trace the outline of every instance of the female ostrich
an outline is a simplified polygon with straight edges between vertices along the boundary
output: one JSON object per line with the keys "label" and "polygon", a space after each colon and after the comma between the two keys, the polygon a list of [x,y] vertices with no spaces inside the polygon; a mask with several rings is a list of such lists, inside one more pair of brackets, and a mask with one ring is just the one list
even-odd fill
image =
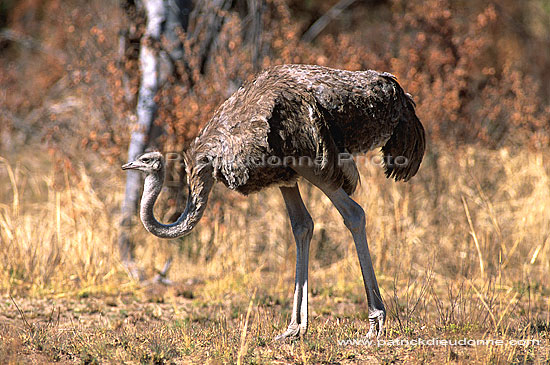
{"label": "female ostrich", "polygon": [[416,115],[412,98],[404,92],[393,75],[370,70],[354,72],[311,65],[282,65],[265,70],[243,86],[221,105],[184,154],[189,190],[186,208],[176,222],[166,225],[158,222],[153,215],[153,206],[162,188],[164,177],[164,159],[159,152],[146,153],[121,168],[141,170],[146,174],[140,212],[141,219],[147,231],[161,238],[175,238],[188,234],[200,219],[206,207],[208,196],[215,181],[221,181],[228,187],[245,195],[259,191],[269,186],[278,186],[282,194],[289,216],[297,247],[295,286],[292,315],[288,328],[277,339],[306,334],[308,322],[308,253],[314,225],[300,195],[296,179],[301,176],[322,190],[332,202],[341,215],[354,240],[361,268],[367,297],[370,327],[368,337],[380,336],[384,330],[385,312],[368,248],[365,230],[365,215],[363,209],[350,198],[359,181],[359,173],[351,154],[362,153],[382,146],[386,177],[407,181],[416,174],[424,154],[425,138],[423,126]]}

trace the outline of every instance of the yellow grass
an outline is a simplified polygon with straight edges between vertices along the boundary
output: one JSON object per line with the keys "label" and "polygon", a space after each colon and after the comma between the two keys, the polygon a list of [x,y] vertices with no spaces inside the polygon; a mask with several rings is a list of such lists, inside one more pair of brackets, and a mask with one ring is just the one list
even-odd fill
{"label": "yellow grass", "polygon": [[[389,312],[387,339],[424,333],[442,337],[468,332],[477,338],[539,338],[545,344],[528,350],[511,346],[487,346],[473,351],[472,360],[501,362],[545,359],[540,350],[548,346],[550,255],[550,153],[505,149],[494,151],[476,147],[454,149],[441,145],[432,145],[417,176],[407,185],[386,180],[380,167],[370,163],[372,155],[358,160],[363,180],[355,197],[367,214],[367,234],[382,294]],[[135,293],[136,301],[145,294],[138,284],[131,281],[120,264],[116,245],[118,212],[123,192],[124,172],[99,160],[75,162],[72,170],[52,164],[50,158],[26,154],[0,159],[0,290],[4,298],[77,298],[91,295],[108,296],[123,292]],[[284,205],[276,188],[245,198],[217,184],[203,219],[189,237],[169,243],[145,233],[140,223],[136,225],[137,259],[151,277],[169,256],[175,257],[169,277],[177,283],[193,283],[193,312],[216,318],[218,327],[211,329],[220,336],[210,345],[219,347],[218,361],[249,362],[261,348],[250,336],[269,336],[283,329],[289,312],[293,281],[295,248]],[[366,307],[360,272],[350,234],[328,199],[307,183],[300,183],[303,198],[316,224],[312,242],[310,272],[312,296],[312,337],[328,336],[326,327],[335,330],[340,319],[353,321],[344,325],[366,330]],[[318,362],[316,350],[304,342],[291,351],[297,362]],[[241,324],[223,335],[225,321],[215,308],[232,307]],[[178,335],[182,343],[193,343],[191,326]],[[177,318],[190,318],[190,313],[172,304]],[[336,361],[349,353],[340,349],[334,354]],[[443,355],[447,361],[454,360],[453,349]],[[231,351],[221,350],[228,340],[235,348]],[[339,339],[354,333],[341,332]]]}

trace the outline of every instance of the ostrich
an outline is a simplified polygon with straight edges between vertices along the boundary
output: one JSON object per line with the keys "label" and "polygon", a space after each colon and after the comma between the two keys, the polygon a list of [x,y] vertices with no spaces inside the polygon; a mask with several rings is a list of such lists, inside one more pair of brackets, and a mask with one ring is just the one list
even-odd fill
{"label": "ostrich", "polygon": [[186,169],[189,192],[185,210],[176,222],[166,225],[155,220],[153,207],[163,185],[165,162],[160,152],[148,152],[121,168],[139,170],[146,174],[141,202],[140,217],[146,229],[156,236],[163,238],[176,238],[188,234],[200,220],[206,207],[209,194],[215,181],[220,181],[228,187],[245,195],[273,186],[280,188],[289,217],[297,248],[295,282],[292,314],[288,328],[275,339],[305,335],[308,325],[308,255],[314,224],[302,200],[297,183],[299,177],[306,179],[321,190],[330,200],[339,212],[352,235],[358,256],[367,297],[370,327],[367,337],[379,336],[383,333],[386,312],[379,290],[366,239],[364,210],[349,196],[355,191],[359,181],[359,174],[352,155],[381,147],[386,177],[406,181],[416,174],[424,154],[425,136],[423,127],[415,112],[415,105],[410,95],[404,92],[393,75],[370,70],[353,72],[312,65],[282,65],[269,68],[261,72],[252,81],[245,84],[220,106],[183,155]]}

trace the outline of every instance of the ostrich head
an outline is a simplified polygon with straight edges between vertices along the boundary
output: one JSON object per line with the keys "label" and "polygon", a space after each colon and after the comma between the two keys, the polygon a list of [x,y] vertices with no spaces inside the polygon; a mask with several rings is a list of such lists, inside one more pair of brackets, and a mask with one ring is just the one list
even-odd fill
{"label": "ostrich head", "polygon": [[149,152],[144,154],[139,157],[134,161],[126,164],[122,166],[122,169],[125,170],[131,169],[136,170],[143,172],[148,175],[151,174],[159,174],[163,172],[164,168],[164,158],[160,152]]}
{"label": "ostrich head", "polygon": [[165,160],[160,152],[150,152],[142,155],[135,160],[122,166],[122,170],[136,170],[145,173],[144,187],[141,201],[140,216],[145,228],[151,233],[162,238],[175,238],[183,236],[189,233],[199,221],[204,211],[213,182],[211,166],[207,167],[202,165],[197,169],[193,159],[190,157],[186,164],[189,169],[188,175],[189,193],[185,210],[177,220],[176,222],[169,224],[163,224],[156,220],[153,213],[153,208],[157,198],[161,192],[164,180]]}

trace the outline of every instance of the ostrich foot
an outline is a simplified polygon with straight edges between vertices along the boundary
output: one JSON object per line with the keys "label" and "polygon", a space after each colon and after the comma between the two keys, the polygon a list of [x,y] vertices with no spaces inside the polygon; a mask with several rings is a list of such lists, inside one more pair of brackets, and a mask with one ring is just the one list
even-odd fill
{"label": "ostrich foot", "polygon": [[288,327],[286,331],[279,335],[275,337],[275,341],[282,340],[289,338],[303,336],[306,332],[307,331],[307,327],[306,326],[302,326],[296,323],[291,323]]}
{"label": "ostrich foot", "polygon": [[369,319],[370,325],[369,331],[366,336],[368,339],[379,338],[384,334],[385,312],[380,310],[374,313],[369,315]]}

